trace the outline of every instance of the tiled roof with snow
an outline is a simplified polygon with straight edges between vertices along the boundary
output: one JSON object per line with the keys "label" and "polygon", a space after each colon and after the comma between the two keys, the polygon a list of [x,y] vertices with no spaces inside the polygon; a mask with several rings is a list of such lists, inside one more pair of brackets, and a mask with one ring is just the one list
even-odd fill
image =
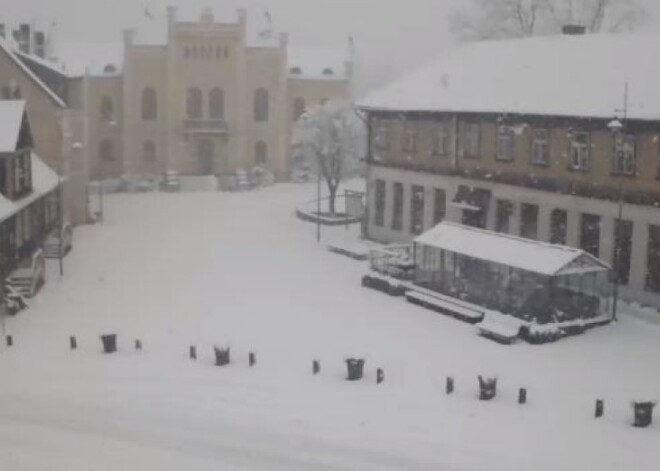
{"label": "tiled roof with snow", "polygon": [[[582,250],[550,244],[447,222],[443,222],[415,239],[416,243],[438,248],[474,258],[531,272],[549,276],[606,270],[608,267],[602,262]],[[578,259],[588,261],[577,266],[572,266]]]}
{"label": "tiled roof with snow", "polygon": [[55,93],[40,79],[21,61],[14,51],[14,46],[6,40],[0,37],[0,50],[7,54],[10,58],[23,73],[48,95],[48,96],[58,107],[65,108],[66,105],[62,99]]}
{"label": "tiled roof with snow", "polygon": [[629,82],[629,99],[628,118],[646,120],[660,120],[660,63],[654,55],[660,45],[660,36],[628,34],[600,34],[581,36],[558,36],[511,40],[466,43],[438,61],[366,97],[360,104],[361,108],[375,110],[449,112],[480,112],[550,115],[554,116],[610,118],[623,112],[625,83]]}
{"label": "tiled roof with snow", "polygon": [[[88,70],[91,75],[95,76],[116,75],[120,73],[123,67],[123,45],[121,42],[113,43],[100,43],[88,42],[82,43],[64,42],[59,45],[57,52],[58,58],[62,72],[71,77],[82,77]],[[115,72],[108,73],[105,69],[108,65],[114,67]]]}
{"label": "tiled roof with snow", "polygon": [[288,52],[288,58],[289,74],[291,78],[334,79],[347,79],[346,62],[347,58],[345,53],[340,50],[321,48],[311,48],[289,47]]}
{"label": "tiled roof with snow", "polygon": [[10,101],[0,100],[0,153],[7,153],[16,151],[16,149],[25,112],[25,102],[20,100],[12,100]]}

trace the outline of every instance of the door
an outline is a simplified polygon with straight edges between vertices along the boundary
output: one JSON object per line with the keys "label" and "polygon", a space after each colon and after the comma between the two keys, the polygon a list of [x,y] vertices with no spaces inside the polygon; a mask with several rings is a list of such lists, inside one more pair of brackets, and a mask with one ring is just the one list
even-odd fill
{"label": "door", "polygon": [[205,139],[198,142],[198,155],[199,163],[200,175],[210,175],[214,174],[214,142],[209,139]]}

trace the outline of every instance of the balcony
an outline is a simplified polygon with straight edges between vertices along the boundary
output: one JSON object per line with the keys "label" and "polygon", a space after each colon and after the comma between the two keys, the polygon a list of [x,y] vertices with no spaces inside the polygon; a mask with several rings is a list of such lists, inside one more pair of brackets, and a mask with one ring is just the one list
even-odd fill
{"label": "balcony", "polygon": [[229,134],[229,127],[227,121],[223,119],[195,119],[189,118],[184,120],[184,132],[191,134]]}

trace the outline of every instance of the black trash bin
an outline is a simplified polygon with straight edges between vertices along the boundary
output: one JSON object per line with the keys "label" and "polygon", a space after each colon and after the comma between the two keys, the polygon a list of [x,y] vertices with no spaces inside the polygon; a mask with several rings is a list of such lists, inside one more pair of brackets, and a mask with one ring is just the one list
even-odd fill
{"label": "black trash bin", "polygon": [[101,335],[101,339],[103,347],[103,352],[107,354],[113,353],[117,351],[117,334],[108,334],[106,335]]}
{"label": "black trash bin", "polygon": [[651,425],[653,420],[653,410],[656,404],[655,402],[633,402],[634,414],[634,426],[637,427],[643,428],[647,427]]}
{"label": "black trash bin", "polygon": [[496,396],[497,392],[497,377],[483,378],[480,374],[478,377],[480,390],[479,399],[483,401],[487,401],[492,399]]}
{"label": "black trash bin", "polygon": [[230,347],[224,348],[214,347],[215,357],[215,366],[227,366],[230,362]]}
{"label": "black trash bin", "polygon": [[350,358],[346,360],[347,368],[348,372],[346,380],[350,381],[354,381],[362,379],[365,361],[364,359],[358,359]]}

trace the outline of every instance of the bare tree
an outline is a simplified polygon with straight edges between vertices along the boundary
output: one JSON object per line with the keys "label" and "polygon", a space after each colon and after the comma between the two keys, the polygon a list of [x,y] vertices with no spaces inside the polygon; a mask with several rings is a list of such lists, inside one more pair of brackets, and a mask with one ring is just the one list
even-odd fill
{"label": "bare tree", "polygon": [[313,167],[317,168],[327,185],[329,193],[329,203],[328,210],[331,215],[336,215],[336,197],[338,188],[343,178],[355,170],[363,156],[366,139],[366,132],[363,123],[359,120],[352,107],[347,104],[336,102],[327,102],[305,112],[298,122],[293,145],[298,148]]}
{"label": "bare tree", "polygon": [[526,37],[560,32],[563,25],[578,24],[585,26],[588,32],[593,33],[606,31],[615,32],[633,29],[644,17],[644,10],[638,0],[472,0],[471,4],[465,9],[459,11],[450,19],[453,32],[462,39],[475,40]]}

